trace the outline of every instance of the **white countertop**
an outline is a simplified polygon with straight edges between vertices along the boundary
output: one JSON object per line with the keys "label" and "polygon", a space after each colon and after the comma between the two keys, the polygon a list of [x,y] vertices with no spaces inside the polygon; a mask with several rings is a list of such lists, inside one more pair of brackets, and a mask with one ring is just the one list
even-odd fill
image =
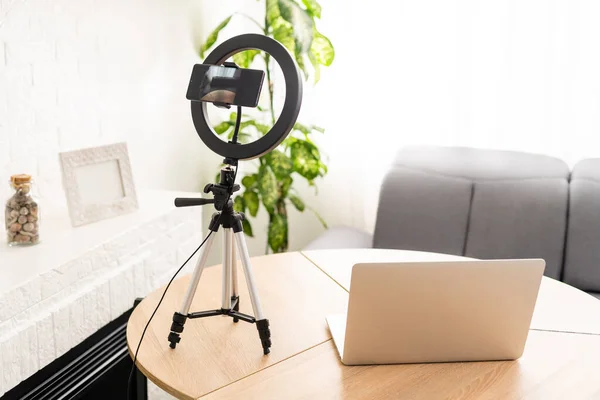
{"label": "white countertop", "polygon": [[4,239],[0,244],[0,294],[16,287],[41,274],[80,256],[89,250],[147,221],[157,218],[174,209],[173,201],[175,197],[199,197],[200,193],[193,193],[166,191],[138,191],[138,199],[140,207],[136,212],[75,228],[71,226],[66,208],[57,210],[45,210],[42,201],[40,207],[41,211],[40,230],[41,243],[33,246],[17,247],[9,247]]}

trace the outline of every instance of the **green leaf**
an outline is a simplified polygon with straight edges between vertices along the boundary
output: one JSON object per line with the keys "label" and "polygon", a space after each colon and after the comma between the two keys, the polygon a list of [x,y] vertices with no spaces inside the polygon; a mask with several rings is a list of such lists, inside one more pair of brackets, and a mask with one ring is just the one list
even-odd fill
{"label": "green leaf", "polygon": [[298,196],[292,195],[290,195],[289,198],[290,200],[297,210],[303,212],[305,209],[305,205],[302,199],[301,200]]}
{"label": "green leaf", "polygon": [[256,217],[259,207],[259,197],[257,193],[256,192],[247,190],[248,191],[245,191],[243,195],[246,207],[247,207],[248,211],[252,217]]}
{"label": "green leaf", "polygon": [[240,129],[247,128],[245,127],[251,126],[255,126],[256,122],[253,120],[246,120],[248,121],[241,122],[240,125]]}
{"label": "green leaf", "polygon": [[242,183],[246,189],[250,189],[253,188],[256,183],[257,177],[257,175],[256,174],[252,174],[244,177],[243,176]]}
{"label": "green leaf", "polygon": [[215,132],[216,133],[220,135],[224,133],[232,127],[232,125],[229,121],[225,121],[220,123],[213,128]]}
{"label": "green leaf", "polygon": [[267,24],[269,25],[273,25],[280,16],[280,12],[278,4],[278,0],[266,0],[266,16]]}
{"label": "green leaf", "polygon": [[231,112],[229,117],[229,121],[234,122],[236,121],[237,116],[237,112]]}
{"label": "green leaf", "polygon": [[220,172],[218,172],[215,177],[215,183],[219,183],[220,181]]}
{"label": "green leaf", "polygon": [[309,207],[309,208],[313,213],[325,229],[328,229],[328,226],[326,222],[320,215],[320,214],[313,209]]}
{"label": "green leaf", "polygon": [[307,81],[309,77],[309,73],[304,62],[304,55],[298,51],[298,49],[296,46],[295,51],[295,59],[298,65],[298,66],[303,73],[305,81],[306,79]]}
{"label": "green leaf", "polygon": [[282,146],[287,149],[291,147],[291,145],[297,141],[298,141],[298,139],[290,135],[282,142]]}
{"label": "green leaf", "polygon": [[283,45],[293,54],[295,53],[295,46],[294,33],[293,29],[289,24],[285,23],[281,23],[274,27],[273,32],[273,38],[279,42]]}
{"label": "green leaf", "polygon": [[244,212],[246,207],[244,199],[242,196],[236,196],[234,200],[234,210],[237,212]]}
{"label": "green leaf", "polygon": [[259,169],[257,184],[258,190],[261,196],[263,204],[267,210],[269,214],[273,214],[278,198],[277,182],[275,176],[270,168],[266,164],[262,164]]}
{"label": "green leaf", "polygon": [[204,53],[214,45],[216,41],[221,30],[227,26],[231,19],[233,15],[230,16],[223,20],[208,36],[205,42],[201,47],[199,53],[200,57],[204,59]]}
{"label": "green leaf", "polygon": [[268,242],[271,249],[275,252],[281,252],[286,250],[288,246],[288,224],[287,217],[279,214],[274,214],[271,218],[269,226],[268,235]]}
{"label": "green leaf", "polygon": [[321,17],[321,7],[319,3],[315,0],[302,0],[302,1],[310,15],[320,19]]}
{"label": "green leaf", "polygon": [[243,230],[245,235],[249,237],[254,237],[251,224],[250,223],[247,218],[244,218],[242,221]]}
{"label": "green leaf", "polygon": [[255,127],[258,132],[264,134],[266,134],[271,128],[271,127],[264,124],[258,122],[252,119],[240,123],[240,127],[242,128],[246,127],[251,126]]}
{"label": "green leaf", "polygon": [[267,161],[269,165],[274,173],[276,178],[280,180],[290,175],[293,171],[293,162],[287,155],[282,152],[278,150],[274,150],[267,154]]}
{"label": "green leaf", "polygon": [[246,50],[239,53],[234,54],[233,56],[233,60],[239,67],[244,68],[249,68],[253,61],[256,55],[260,53],[260,52],[261,51],[252,49],[250,50]]}
{"label": "green leaf", "polygon": [[270,126],[263,124],[259,123],[255,123],[254,125],[260,133],[264,134],[268,133],[271,128]]}
{"label": "green leaf", "polygon": [[300,123],[295,123],[293,127],[293,129],[298,130],[305,134],[310,134],[311,130],[312,129]]}
{"label": "green leaf", "polygon": [[314,125],[310,127],[312,128],[312,129],[317,131],[321,133],[324,133],[325,131],[325,129]]}
{"label": "green leaf", "polygon": [[334,60],[335,56],[334,48],[330,40],[325,36],[320,33],[315,29],[311,46],[310,51],[314,56],[319,64],[326,66],[330,66]]}
{"label": "green leaf", "polygon": [[290,152],[293,163],[294,170],[310,181],[319,176],[321,168],[320,155],[318,148],[313,144],[307,141],[302,140],[298,140],[290,146]]}
{"label": "green leaf", "polygon": [[323,162],[320,162],[320,167],[322,171],[321,177],[322,176],[326,174],[327,174],[328,170],[327,164],[326,166]]}
{"label": "green leaf", "polygon": [[293,182],[293,178],[290,176],[288,176],[282,180],[280,184],[281,193],[281,197],[283,198],[287,197],[290,188]]}
{"label": "green leaf", "polygon": [[278,3],[281,17],[293,27],[293,33],[296,51],[300,54],[305,54],[310,50],[313,39],[314,21],[307,11],[302,9],[298,4],[291,0],[279,0]]}
{"label": "green leaf", "polygon": [[[238,142],[245,143],[246,141],[246,139],[248,139],[252,137],[252,135],[246,132],[238,132]],[[227,136],[228,140],[230,140],[232,139],[235,132],[235,129],[232,129]]]}
{"label": "green leaf", "polygon": [[[248,120],[240,123],[238,137],[238,141],[242,143],[248,142],[248,139],[252,138],[254,135],[248,132],[243,130],[250,126],[256,126],[256,122],[253,120]],[[235,132],[235,128],[229,132],[228,137],[229,141],[232,139]],[[236,119],[235,113],[231,113],[234,115],[230,115],[230,119],[232,118]],[[228,122],[231,126],[235,126],[235,123]],[[248,117],[247,114],[243,116]]]}

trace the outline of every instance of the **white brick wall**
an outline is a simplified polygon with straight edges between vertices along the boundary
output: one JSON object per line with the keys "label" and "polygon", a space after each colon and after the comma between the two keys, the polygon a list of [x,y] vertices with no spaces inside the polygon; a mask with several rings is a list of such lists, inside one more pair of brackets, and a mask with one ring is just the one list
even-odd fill
{"label": "white brick wall", "polygon": [[36,329],[38,338],[43,338],[43,340],[38,340],[38,347],[37,352],[40,366],[47,365],[55,359],[56,359],[56,342],[53,334],[48,334],[48,332],[54,332],[54,328],[53,315],[48,312],[41,314],[38,321],[36,324]]}
{"label": "white brick wall", "polygon": [[[176,209],[170,208],[156,217],[124,232],[117,232],[108,240],[89,249],[84,249],[79,256],[40,275],[0,295],[0,395],[65,353],[101,327],[131,308],[135,298],[144,296],[164,283],[202,240],[201,209]],[[160,398],[159,391],[155,391],[154,398]],[[194,266],[191,262],[187,270]]]}
{"label": "white brick wall", "polygon": [[192,34],[198,30],[198,2],[194,0],[0,0],[0,203],[8,197],[9,188],[6,183],[11,174],[25,172],[33,175],[44,204],[65,204],[57,153],[61,151],[123,141],[128,143],[137,185],[150,188],[196,190],[200,184],[200,163],[187,162],[185,174],[181,169],[181,159],[198,160],[201,153],[206,153],[193,128],[185,95],[191,67],[198,59]]}

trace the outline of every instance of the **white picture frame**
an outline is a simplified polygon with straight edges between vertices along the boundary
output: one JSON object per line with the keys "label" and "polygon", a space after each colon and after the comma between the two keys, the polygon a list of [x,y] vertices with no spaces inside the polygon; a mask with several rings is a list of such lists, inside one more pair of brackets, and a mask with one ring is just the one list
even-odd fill
{"label": "white picture frame", "polygon": [[126,143],[116,143],[108,145],[59,153],[63,182],[71,224],[75,227],[122,215],[138,209],[138,202]]}

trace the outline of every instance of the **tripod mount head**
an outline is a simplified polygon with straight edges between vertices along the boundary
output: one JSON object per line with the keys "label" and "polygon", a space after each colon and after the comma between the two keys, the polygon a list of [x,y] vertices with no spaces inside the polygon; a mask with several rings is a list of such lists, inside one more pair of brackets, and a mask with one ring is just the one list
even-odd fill
{"label": "tripod mount head", "polygon": [[181,207],[196,206],[210,204],[214,204],[215,209],[219,211],[230,208],[233,209],[233,201],[231,198],[232,194],[240,190],[240,184],[234,184],[234,171],[229,165],[222,168],[220,172],[220,182],[216,184],[207,184],[204,188],[204,193],[212,193],[214,197],[213,199],[200,198],[176,198],[174,202],[176,207]]}

